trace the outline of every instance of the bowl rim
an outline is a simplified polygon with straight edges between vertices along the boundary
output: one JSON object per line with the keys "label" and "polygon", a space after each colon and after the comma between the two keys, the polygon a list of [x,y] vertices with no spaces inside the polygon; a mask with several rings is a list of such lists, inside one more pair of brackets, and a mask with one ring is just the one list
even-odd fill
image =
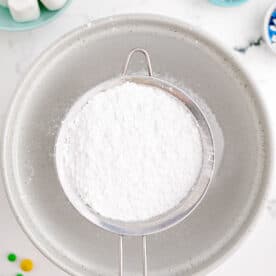
{"label": "bowl rim", "polygon": [[[1,165],[3,181],[10,206],[19,224],[28,237],[39,251],[56,265],[66,272],[72,275],[78,275],[78,272],[72,268],[67,266],[60,260],[54,258],[41,241],[40,237],[33,235],[27,224],[26,220],[22,219],[18,213],[18,207],[12,196],[12,187],[8,185],[10,176],[8,172],[9,168],[7,167],[9,155],[7,151],[10,133],[12,128],[11,124],[16,113],[17,107],[24,93],[23,85],[27,84],[31,77],[38,68],[52,56],[59,47],[64,46],[82,33],[110,22],[124,22],[133,21],[157,23],[163,25],[173,26],[200,38],[204,43],[226,61],[235,71],[239,72],[240,78],[248,84],[252,98],[256,99],[255,104],[263,124],[264,136],[264,140],[266,148],[266,161],[264,164],[262,179],[263,184],[258,194],[251,212],[246,219],[237,232],[222,249],[203,263],[200,269],[193,272],[199,275],[205,275],[223,262],[228,257],[236,251],[242,240],[244,240],[259,218],[272,183],[271,178],[271,171],[273,159],[270,153],[274,147],[272,143],[272,133],[269,127],[271,124],[264,108],[264,103],[258,92],[259,88],[253,79],[248,73],[244,66],[233,54],[226,50],[222,42],[213,35],[202,31],[199,27],[194,27],[177,19],[162,15],[145,13],[136,13],[134,14],[124,14],[107,17],[95,20],[88,25],[81,26],[62,36],[42,53],[32,64],[28,72],[17,85],[16,92],[9,109],[7,115],[2,136],[3,141],[1,151],[2,165]],[[60,259],[67,256],[59,255]]]}

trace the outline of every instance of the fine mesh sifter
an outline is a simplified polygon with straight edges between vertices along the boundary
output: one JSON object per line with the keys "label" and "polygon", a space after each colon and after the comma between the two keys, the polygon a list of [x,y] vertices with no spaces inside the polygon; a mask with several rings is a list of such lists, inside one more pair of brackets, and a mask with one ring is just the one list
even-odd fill
{"label": "fine mesh sifter", "polygon": [[[123,276],[123,236],[141,236],[143,241],[143,274],[147,276],[147,249],[146,236],[163,231],[173,226],[183,220],[193,211],[203,198],[206,192],[212,177],[214,169],[214,146],[211,131],[207,121],[200,108],[184,91],[179,89],[171,84],[160,79],[154,77],[150,57],[147,51],[143,49],[136,48],[129,53],[123,72],[120,78],[110,81],[105,82],[97,86],[93,90],[94,93],[98,93],[112,87],[124,82],[133,82],[137,84],[141,84],[158,88],[172,95],[181,101],[189,110],[193,115],[197,123],[202,142],[203,156],[202,166],[196,182],[192,189],[184,199],[176,206],[167,212],[163,214],[144,221],[125,222],[104,217],[97,213],[92,208],[85,204],[72,188],[59,177],[63,189],[69,200],[78,211],[91,222],[104,229],[119,235],[119,275]],[[147,72],[146,76],[129,75],[128,72],[129,65],[134,54],[139,53],[144,55],[146,62]],[[72,110],[67,114],[70,116]],[[58,165],[57,170],[59,175]]]}

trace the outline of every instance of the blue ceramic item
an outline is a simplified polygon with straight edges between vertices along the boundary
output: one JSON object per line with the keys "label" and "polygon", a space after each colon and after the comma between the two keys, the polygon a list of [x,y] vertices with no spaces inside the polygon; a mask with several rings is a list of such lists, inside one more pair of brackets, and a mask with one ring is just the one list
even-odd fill
{"label": "blue ceramic item", "polygon": [[263,34],[264,40],[271,50],[276,53],[276,3],[274,2],[270,7],[266,13],[265,20],[264,18]]}
{"label": "blue ceramic item", "polygon": [[276,45],[276,8],[272,13],[270,18],[268,28],[268,32],[269,38],[271,43]]}

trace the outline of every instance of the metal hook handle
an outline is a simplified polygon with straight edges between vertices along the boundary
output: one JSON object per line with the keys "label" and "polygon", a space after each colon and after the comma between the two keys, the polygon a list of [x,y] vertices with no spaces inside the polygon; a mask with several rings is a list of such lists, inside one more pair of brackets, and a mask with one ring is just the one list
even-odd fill
{"label": "metal hook handle", "polygon": [[[123,236],[121,235],[119,239],[119,276],[123,276],[124,275],[123,268],[124,264],[123,249]],[[147,243],[146,236],[144,236],[142,237],[143,247],[143,276],[147,276],[148,274],[147,257]]]}
{"label": "metal hook handle", "polygon": [[148,76],[152,76],[153,74],[151,63],[150,57],[147,51],[141,48],[134,48],[129,54],[127,58],[127,59],[123,72],[123,76],[126,76],[127,74],[128,69],[130,61],[131,61],[132,56],[136,53],[142,53],[144,56],[146,60],[146,64],[148,73]]}
{"label": "metal hook handle", "polygon": [[[147,51],[141,48],[134,48],[129,54],[127,58],[125,66],[122,75],[126,77],[128,69],[132,56],[136,53],[142,53],[145,57],[148,74],[151,77],[153,74],[150,57]],[[124,255],[123,244],[123,240],[124,236],[120,235],[119,240],[119,276],[123,276],[124,274],[124,268],[123,270],[124,264]],[[148,275],[147,254],[147,243],[146,236],[142,236],[143,250],[143,275],[146,276]]]}

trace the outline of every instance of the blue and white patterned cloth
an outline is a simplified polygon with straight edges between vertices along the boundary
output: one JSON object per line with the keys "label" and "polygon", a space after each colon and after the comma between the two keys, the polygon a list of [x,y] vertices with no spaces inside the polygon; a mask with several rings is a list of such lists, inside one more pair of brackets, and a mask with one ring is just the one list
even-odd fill
{"label": "blue and white patterned cloth", "polygon": [[269,36],[271,43],[276,44],[276,8],[273,12],[269,21],[269,28],[268,33],[269,31]]}

